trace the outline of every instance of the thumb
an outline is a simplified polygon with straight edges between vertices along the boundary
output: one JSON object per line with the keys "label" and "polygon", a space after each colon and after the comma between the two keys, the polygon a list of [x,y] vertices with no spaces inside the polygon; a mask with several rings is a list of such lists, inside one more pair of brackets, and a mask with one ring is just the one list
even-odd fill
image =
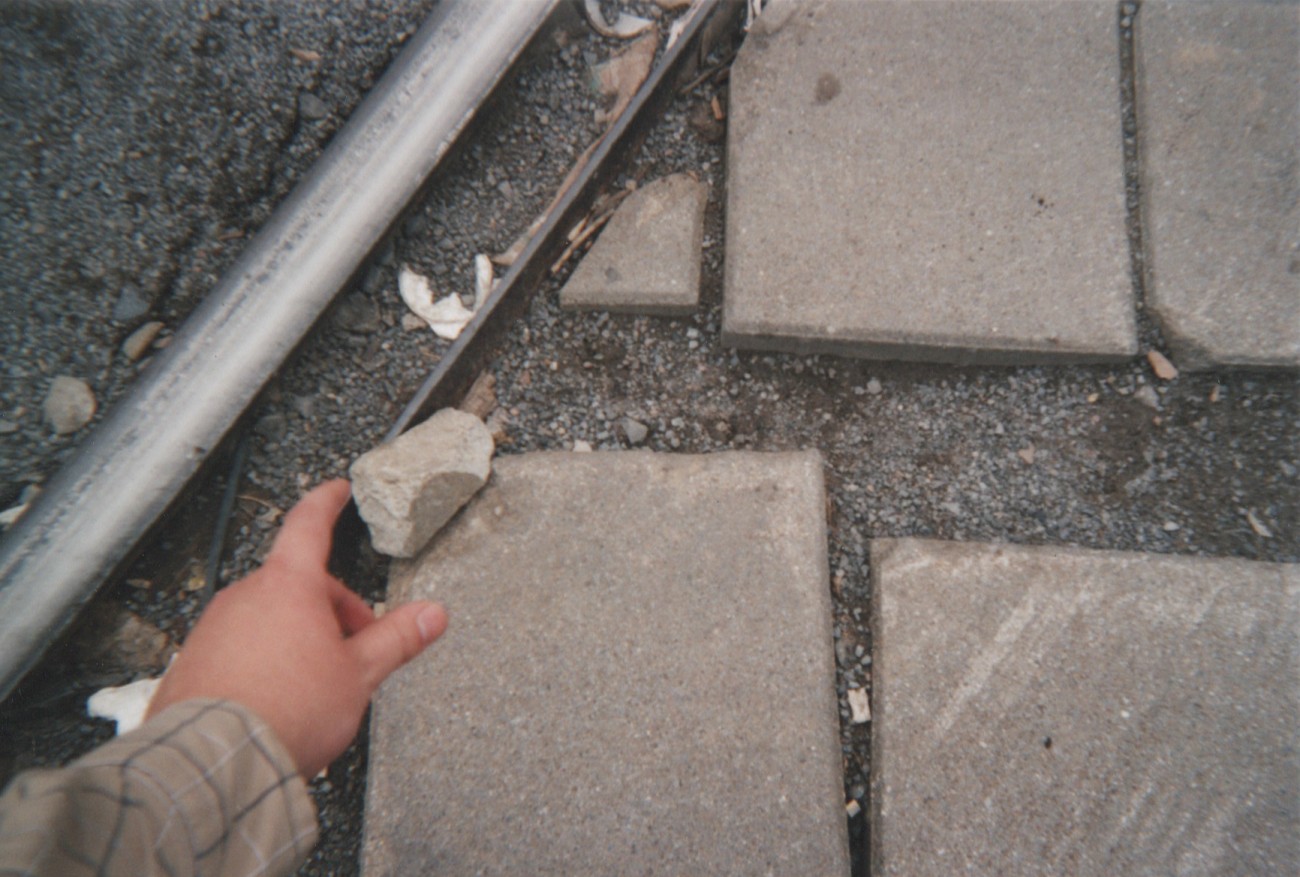
{"label": "thumb", "polygon": [[418,655],[445,631],[448,621],[445,609],[437,604],[420,601],[390,611],[352,636],[348,642],[360,663],[364,681],[372,692],[392,672]]}

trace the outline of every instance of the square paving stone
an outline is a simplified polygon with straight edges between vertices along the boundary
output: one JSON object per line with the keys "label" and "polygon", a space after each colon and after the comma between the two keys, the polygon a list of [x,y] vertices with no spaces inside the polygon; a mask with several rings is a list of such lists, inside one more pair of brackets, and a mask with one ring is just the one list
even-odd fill
{"label": "square paving stone", "polygon": [[836,0],[776,0],[759,18],[731,72],[723,339],[736,346],[918,360],[999,363],[1111,360],[1135,354],[1136,338],[1125,209],[1116,6],[1111,2],[840,2]]}
{"label": "square paving stone", "polygon": [[656,180],[627,196],[559,294],[562,307],[660,315],[689,315],[698,308],[704,215],[708,196],[708,185],[683,172]]}
{"label": "square paving stone", "polygon": [[491,481],[419,558],[393,566],[389,602],[429,596],[446,604],[452,622],[442,641],[383,685],[374,705],[362,869],[365,875],[848,875],[848,865],[834,672],[821,457],[811,453],[684,455],[621,453],[539,453],[496,459]]}
{"label": "square paving stone", "polygon": [[1139,137],[1142,173],[1146,292],[1181,368],[1207,368],[1220,365],[1300,368],[1300,4],[1234,2],[1142,3],[1136,26]]}
{"label": "square paving stone", "polygon": [[874,874],[1254,875],[1300,872],[1300,565],[1072,549],[963,544],[913,540],[872,542],[874,641],[872,828]]}

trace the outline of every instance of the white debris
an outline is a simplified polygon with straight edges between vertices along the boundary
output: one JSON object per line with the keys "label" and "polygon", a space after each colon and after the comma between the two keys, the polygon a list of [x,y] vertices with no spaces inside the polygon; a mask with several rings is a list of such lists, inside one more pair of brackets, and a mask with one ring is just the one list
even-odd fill
{"label": "white debris", "polygon": [[855,799],[850,799],[846,802],[845,809],[846,815],[851,818],[860,814],[862,810],[860,803]]}
{"label": "white debris", "polygon": [[848,689],[847,696],[851,714],[851,721],[855,724],[862,724],[870,721],[871,715],[868,693],[865,689]]}
{"label": "white debris", "polygon": [[575,440],[573,444],[573,451],[577,453],[589,453],[593,452],[593,448],[591,444],[584,440]]}
{"label": "white debris", "polygon": [[[476,312],[463,305],[458,295],[452,294],[435,302],[432,290],[427,279],[404,265],[399,273],[399,293],[403,301],[412,312],[425,321],[438,336],[448,340],[455,340]],[[475,306],[482,302],[478,299]]]}
{"label": "white debris", "polygon": [[29,507],[29,503],[23,503],[0,512],[0,528],[7,529],[19,520]]}
{"label": "white debris", "polygon": [[29,484],[19,498],[19,504],[0,513],[0,531],[6,530],[19,520],[25,513],[35,499],[43,491],[38,484]]}
{"label": "white debris", "polygon": [[762,14],[763,0],[747,0],[746,18],[745,31],[748,32],[752,27],[755,21]]}
{"label": "white debris", "polygon": [[585,0],[584,9],[587,18],[592,27],[601,35],[608,38],[627,39],[638,36],[653,25],[652,20],[621,12],[612,24],[606,20],[600,6],[599,0]]}
{"label": "white debris", "polygon": [[1253,531],[1259,536],[1263,538],[1272,538],[1274,533],[1256,516],[1253,509],[1246,511],[1246,518]]}
{"label": "white debris", "polygon": [[478,254],[475,258],[475,270],[476,286],[475,309],[481,307],[492,291],[495,285],[493,264],[489,256],[485,254]]}
{"label": "white debris", "polygon": [[105,688],[93,694],[87,701],[87,711],[90,716],[114,720],[116,724],[116,733],[120,735],[130,732],[142,724],[149,704],[161,681],[161,677],[148,679],[144,679],[121,686]]}

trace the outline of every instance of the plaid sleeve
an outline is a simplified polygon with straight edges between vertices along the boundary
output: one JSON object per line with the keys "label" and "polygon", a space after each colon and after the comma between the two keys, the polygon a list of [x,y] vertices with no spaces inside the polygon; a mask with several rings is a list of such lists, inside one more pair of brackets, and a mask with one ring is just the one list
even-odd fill
{"label": "plaid sleeve", "polygon": [[317,838],[316,813],[291,757],[266,725],[247,709],[228,701],[194,700],[171,707],[135,731],[115,739],[63,769],[31,771],[16,777],[0,800],[0,875],[175,875],[179,877],[244,877],[248,875],[289,875],[304,859]]}

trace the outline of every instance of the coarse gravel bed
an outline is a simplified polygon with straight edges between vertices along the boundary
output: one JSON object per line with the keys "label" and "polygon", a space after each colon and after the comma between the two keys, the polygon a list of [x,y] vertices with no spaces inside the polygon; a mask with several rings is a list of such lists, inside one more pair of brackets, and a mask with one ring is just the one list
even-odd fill
{"label": "coarse gravel bed", "polygon": [[[687,170],[709,184],[701,309],[691,318],[673,319],[560,312],[557,292],[573,263],[539,288],[524,317],[512,326],[491,366],[506,432],[499,453],[571,448],[578,440],[604,451],[627,447],[627,418],[649,428],[642,446],[670,453],[817,448],[825,454],[846,796],[866,797],[870,725],[850,725],[844,691],[871,683],[868,540],[918,536],[1298,561],[1299,557],[1295,378],[1261,373],[1186,374],[1162,383],[1142,360],[1111,367],[965,369],[730,351],[719,344],[725,192],[725,145],[708,101],[726,102],[726,84],[709,81],[676,101],[615,185]],[[5,137],[0,139],[0,171],[8,184],[0,248],[0,340],[5,350],[0,416],[18,428],[0,437],[0,500],[9,505],[51,473],[90,429],[56,440],[40,424],[40,400],[53,375],[71,373],[90,381],[105,410],[138,371],[117,350],[129,330],[149,319],[175,327],[214,280],[285,194],[433,4],[355,1],[326,6],[248,2],[86,6],[9,5],[0,10]],[[312,483],[344,474],[353,458],[376,442],[447,346],[425,330],[404,328],[395,272],[408,264],[446,292],[473,289],[473,255],[503,251],[545,205],[576,157],[599,134],[589,70],[616,47],[568,16],[542,37],[416,207],[268,391],[249,419],[250,454],[222,573],[228,581],[252,569],[286,508]],[[81,713],[87,692],[157,667],[100,665],[85,659],[78,641],[95,635],[83,625],[0,711],[0,778],[27,767],[64,762],[108,736],[109,725]],[[195,585],[225,464],[220,460],[190,506],[100,603],[131,610],[179,641],[201,606]],[[322,818],[322,840],[303,874],[356,874],[365,765],[364,739],[312,787]],[[364,549],[350,581],[369,599],[382,599],[385,564]],[[866,873],[865,815],[850,819],[856,873]],[[303,90],[326,102],[325,118],[303,119]],[[1160,335],[1142,315],[1143,344],[1160,347]],[[322,61],[300,60],[289,49],[320,52]]]}

